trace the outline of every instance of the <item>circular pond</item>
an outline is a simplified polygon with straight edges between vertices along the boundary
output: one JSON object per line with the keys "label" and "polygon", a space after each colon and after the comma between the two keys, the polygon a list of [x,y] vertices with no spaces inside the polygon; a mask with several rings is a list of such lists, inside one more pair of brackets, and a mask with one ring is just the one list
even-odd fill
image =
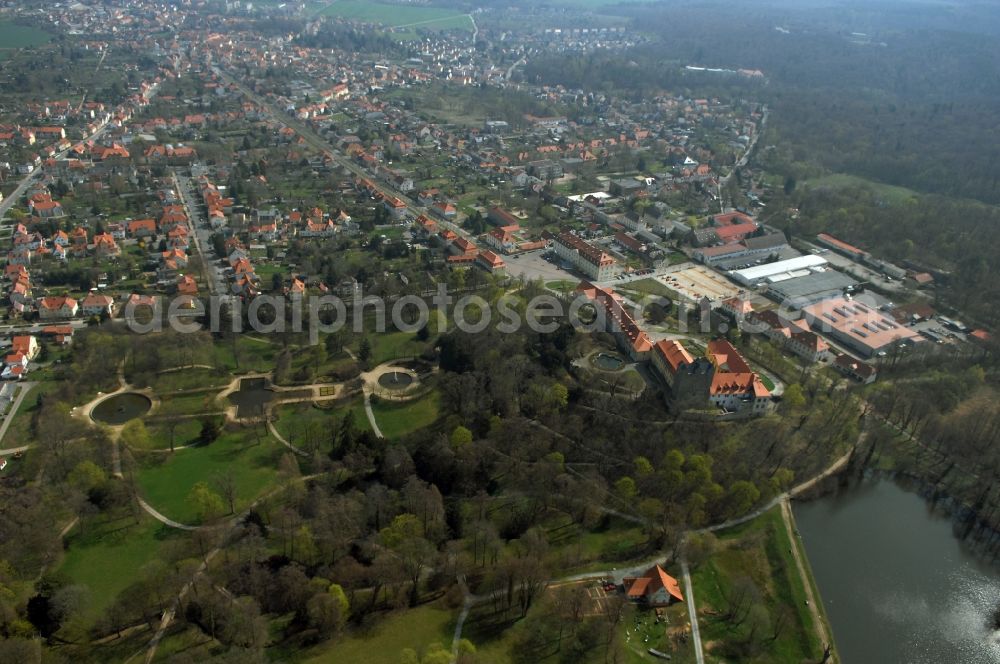
{"label": "circular pond", "polygon": [[143,415],[150,410],[152,403],[150,399],[142,394],[131,392],[125,392],[103,400],[94,407],[90,416],[97,421],[113,425],[120,425]]}
{"label": "circular pond", "polygon": [[386,372],[378,377],[378,382],[381,387],[392,390],[402,390],[407,388],[413,383],[414,379],[410,374],[400,371]]}
{"label": "circular pond", "polygon": [[618,371],[625,367],[626,361],[621,357],[617,355],[601,352],[591,358],[592,364],[599,369],[606,371]]}

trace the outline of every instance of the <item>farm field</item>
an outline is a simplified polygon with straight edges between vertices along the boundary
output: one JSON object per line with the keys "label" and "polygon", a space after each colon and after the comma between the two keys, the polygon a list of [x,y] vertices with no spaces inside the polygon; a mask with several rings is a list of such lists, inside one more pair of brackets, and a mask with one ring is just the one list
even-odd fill
{"label": "farm field", "polygon": [[17,49],[41,45],[50,41],[53,35],[35,27],[16,24],[8,21],[0,21],[0,59],[4,58],[12,51]]}
{"label": "farm field", "polygon": [[457,29],[472,30],[472,23],[467,16],[452,9],[423,6],[393,5],[354,0],[347,0],[334,2],[318,10],[319,14],[363,21],[381,23],[389,27],[425,27],[433,29]]}

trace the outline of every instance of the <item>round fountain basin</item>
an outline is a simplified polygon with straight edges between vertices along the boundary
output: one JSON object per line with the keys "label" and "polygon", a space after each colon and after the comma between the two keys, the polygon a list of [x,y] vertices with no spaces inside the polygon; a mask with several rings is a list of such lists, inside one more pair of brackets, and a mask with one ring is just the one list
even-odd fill
{"label": "round fountain basin", "polygon": [[152,406],[152,401],[144,395],[132,392],[126,392],[108,398],[98,403],[91,412],[91,416],[94,420],[111,425],[122,425],[133,419],[140,417],[149,411]]}
{"label": "round fountain basin", "polygon": [[599,369],[606,371],[618,371],[625,367],[626,361],[619,356],[603,352],[598,354],[591,359],[593,365]]}
{"label": "round fountain basin", "polygon": [[414,382],[414,378],[410,374],[403,372],[395,371],[385,373],[379,376],[378,382],[381,387],[391,390],[403,390],[407,388]]}

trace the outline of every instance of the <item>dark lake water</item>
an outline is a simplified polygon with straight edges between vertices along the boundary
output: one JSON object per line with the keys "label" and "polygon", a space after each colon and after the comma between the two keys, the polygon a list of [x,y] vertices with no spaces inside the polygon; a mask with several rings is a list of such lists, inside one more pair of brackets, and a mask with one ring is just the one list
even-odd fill
{"label": "dark lake water", "polygon": [[92,419],[112,425],[119,425],[124,424],[130,420],[145,414],[150,409],[152,404],[149,398],[141,394],[135,393],[123,393],[104,400],[96,405],[91,412]]}
{"label": "dark lake water", "polygon": [[819,500],[794,505],[795,518],[831,622],[837,646],[844,664],[1000,664],[1000,643],[987,626],[988,616],[1000,603],[1000,570],[975,557],[953,534],[951,520],[930,511],[925,500],[889,481],[872,480]]}

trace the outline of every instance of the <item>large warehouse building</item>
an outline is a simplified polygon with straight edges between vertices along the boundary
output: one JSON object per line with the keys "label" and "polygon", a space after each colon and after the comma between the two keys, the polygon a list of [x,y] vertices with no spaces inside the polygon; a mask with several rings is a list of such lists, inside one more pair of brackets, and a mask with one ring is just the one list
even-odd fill
{"label": "large warehouse building", "polygon": [[870,357],[887,350],[898,344],[912,344],[924,340],[919,334],[872,307],[847,297],[839,297],[820,302],[803,308],[802,312],[806,320],[813,330],[821,333],[865,357]]}
{"label": "large warehouse building", "polygon": [[730,276],[739,283],[745,286],[753,287],[764,282],[773,283],[794,277],[803,276],[827,265],[826,259],[815,255],[806,255],[789,259],[729,272]]}
{"label": "large warehouse building", "polygon": [[777,281],[768,285],[767,295],[771,298],[797,308],[817,302],[827,298],[839,296],[858,285],[858,281],[845,274],[832,269],[827,269],[820,271],[814,271],[802,276]]}

